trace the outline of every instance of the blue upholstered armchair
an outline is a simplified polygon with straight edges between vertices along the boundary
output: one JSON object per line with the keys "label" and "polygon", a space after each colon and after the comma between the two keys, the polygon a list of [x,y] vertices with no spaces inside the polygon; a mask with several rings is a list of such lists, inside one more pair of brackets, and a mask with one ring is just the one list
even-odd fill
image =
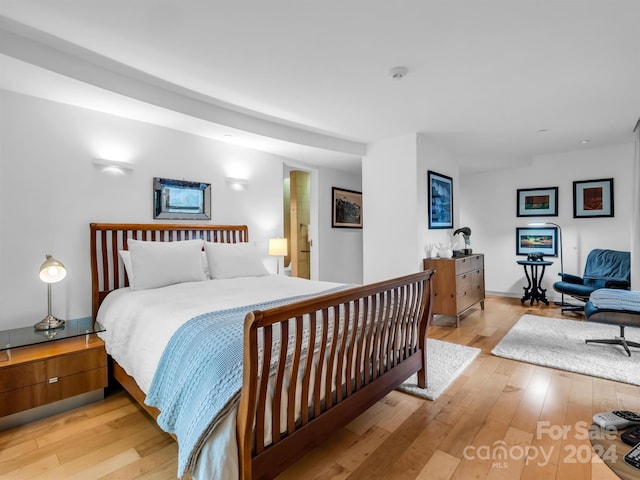
{"label": "blue upholstered armchair", "polygon": [[[594,249],[588,255],[585,266],[583,277],[559,272],[562,280],[554,283],[553,288],[558,292],[569,295],[583,302],[587,302],[591,293],[600,288],[630,289],[630,252],[601,249]],[[562,311],[583,311],[585,305],[563,308]]]}

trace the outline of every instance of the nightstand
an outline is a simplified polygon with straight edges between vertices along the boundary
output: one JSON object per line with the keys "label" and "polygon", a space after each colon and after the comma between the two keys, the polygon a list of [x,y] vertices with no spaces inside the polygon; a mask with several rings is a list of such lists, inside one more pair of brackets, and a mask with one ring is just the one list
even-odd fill
{"label": "nightstand", "polygon": [[80,395],[96,391],[102,395],[107,383],[107,361],[104,342],[95,334],[105,330],[102,326],[89,318],[66,321],[64,328],[46,331],[35,331],[33,327],[27,327],[0,331],[0,418]]}

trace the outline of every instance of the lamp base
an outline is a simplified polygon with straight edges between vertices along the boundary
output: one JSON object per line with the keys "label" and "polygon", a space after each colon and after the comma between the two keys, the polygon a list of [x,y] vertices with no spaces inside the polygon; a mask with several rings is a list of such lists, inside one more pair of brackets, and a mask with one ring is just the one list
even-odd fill
{"label": "lamp base", "polygon": [[41,321],[34,325],[35,330],[51,330],[60,328],[64,327],[65,323],[63,320],[60,320],[53,316],[49,314]]}

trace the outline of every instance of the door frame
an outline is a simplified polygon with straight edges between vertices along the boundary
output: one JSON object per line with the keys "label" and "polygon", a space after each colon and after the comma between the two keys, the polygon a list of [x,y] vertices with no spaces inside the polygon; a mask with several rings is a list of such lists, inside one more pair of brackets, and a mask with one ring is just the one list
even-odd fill
{"label": "door frame", "polygon": [[318,170],[307,165],[293,161],[283,161],[283,180],[286,172],[288,178],[288,171],[293,170],[303,171],[310,174],[310,190],[309,194],[310,202],[310,219],[311,223],[309,228],[311,237],[310,254],[310,280],[318,280],[319,276],[319,259],[317,253],[320,239],[319,234],[318,181]]}

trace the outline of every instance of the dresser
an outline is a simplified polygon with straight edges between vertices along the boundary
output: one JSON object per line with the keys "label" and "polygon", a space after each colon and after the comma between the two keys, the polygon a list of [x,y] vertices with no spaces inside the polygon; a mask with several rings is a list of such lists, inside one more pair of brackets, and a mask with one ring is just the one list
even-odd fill
{"label": "dresser", "polygon": [[437,271],[432,278],[433,297],[432,308],[432,314],[456,316],[456,327],[459,327],[460,315],[465,311],[478,303],[484,309],[485,290],[484,283],[484,254],[470,254],[449,259],[443,258],[427,258],[423,260],[424,269],[433,269]]}
{"label": "dresser", "polygon": [[0,331],[0,418],[9,415],[89,392],[102,389],[107,386],[107,359],[103,341],[95,333],[104,330],[101,326],[89,319],[67,321],[64,328],[42,332],[36,331],[31,327]]}

